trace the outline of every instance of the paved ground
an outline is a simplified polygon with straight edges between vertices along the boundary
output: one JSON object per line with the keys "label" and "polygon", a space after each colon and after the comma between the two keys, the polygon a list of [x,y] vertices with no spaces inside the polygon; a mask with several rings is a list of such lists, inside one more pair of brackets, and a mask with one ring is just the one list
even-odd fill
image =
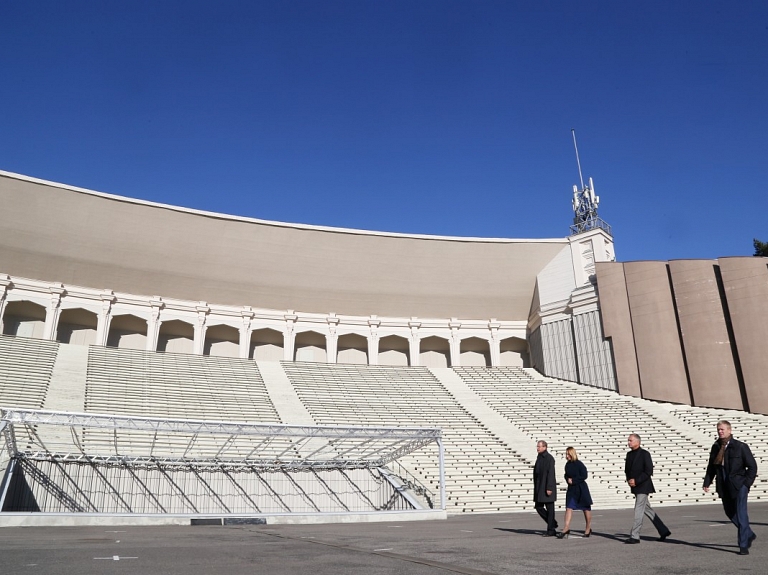
{"label": "paved ground", "polygon": [[[642,544],[629,546],[622,543],[632,519],[632,510],[595,511],[593,537],[562,540],[540,537],[543,522],[533,513],[460,516],[443,521],[391,523],[276,526],[112,527],[0,528],[0,572],[4,575],[26,574],[67,575],[86,575],[110,573],[151,575],[270,574],[344,575],[348,574],[481,575],[513,573],[550,574],[694,574],[715,573],[722,575],[739,572],[768,573],[768,503],[750,504],[751,521],[758,537],[749,556],[738,556],[734,528],[725,518],[719,505],[658,508],[659,513],[674,533],[666,543],[657,542],[651,522],[645,521]],[[573,526],[581,532],[584,519],[575,516]]]}

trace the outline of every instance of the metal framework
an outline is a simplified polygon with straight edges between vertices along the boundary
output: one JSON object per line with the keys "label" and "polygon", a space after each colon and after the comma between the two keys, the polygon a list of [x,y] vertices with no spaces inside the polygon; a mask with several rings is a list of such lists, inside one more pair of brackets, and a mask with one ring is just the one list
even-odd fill
{"label": "metal framework", "polygon": [[577,234],[597,229],[602,229],[610,235],[612,235],[610,226],[598,216],[597,211],[599,203],[599,196],[595,196],[593,180],[590,176],[588,187],[584,183],[576,139],[575,134],[575,130],[571,130],[572,134],[580,180],[581,188],[573,185],[573,198],[572,203],[574,214],[573,224],[570,228],[572,234]]}
{"label": "metal framework", "polygon": [[32,461],[137,467],[151,465],[186,468],[295,472],[305,471],[371,469],[384,467],[389,463],[433,443],[438,444],[441,508],[445,509],[444,454],[440,428],[339,426],[314,426],[158,418],[65,412],[14,408],[0,408],[0,428],[12,466],[16,461]]}

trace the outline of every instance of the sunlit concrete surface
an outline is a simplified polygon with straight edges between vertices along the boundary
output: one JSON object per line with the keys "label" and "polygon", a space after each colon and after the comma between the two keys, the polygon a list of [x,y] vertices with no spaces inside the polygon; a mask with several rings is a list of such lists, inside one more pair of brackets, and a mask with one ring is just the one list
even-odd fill
{"label": "sunlit concrete surface", "polygon": [[129,527],[8,528],[0,530],[0,570],[4,575],[37,573],[57,575],[109,573],[166,575],[241,574],[268,573],[274,575],[309,573],[313,575],[392,574],[437,575],[455,573],[471,575],[518,573],[545,574],[586,573],[594,574],[715,573],[764,573],[768,552],[768,503],[751,504],[750,516],[757,539],[749,556],[737,556],[736,529],[724,517],[721,506],[658,507],[658,511],[673,533],[665,543],[658,542],[650,521],[643,526],[641,545],[623,545],[632,521],[632,510],[596,511],[593,520],[594,531],[590,539],[580,537],[583,524],[581,516],[573,517],[574,536],[566,540],[541,537],[543,522],[533,513],[469,515],[431,522],[362,524]]}

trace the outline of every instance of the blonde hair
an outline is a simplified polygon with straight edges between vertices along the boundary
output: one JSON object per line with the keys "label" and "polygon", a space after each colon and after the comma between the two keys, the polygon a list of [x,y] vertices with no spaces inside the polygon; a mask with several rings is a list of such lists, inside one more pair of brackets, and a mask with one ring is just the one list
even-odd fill
{"label": "blonde hair", "polygon": [[578,456],[576,451],[575,448],[571,447],[567,447],[566,452],[567,455],[570,456],[570,460],[572,461],[576,461],[578,460]]}

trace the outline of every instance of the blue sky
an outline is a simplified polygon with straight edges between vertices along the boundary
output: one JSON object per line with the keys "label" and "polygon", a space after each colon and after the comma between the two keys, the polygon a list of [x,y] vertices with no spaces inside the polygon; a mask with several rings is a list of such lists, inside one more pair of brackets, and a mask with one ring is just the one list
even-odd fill
{"label": "blue sky", "polygon": [[274,2],[34,1],[7,0],[0,5],[0,169],[115,194],[262,219],[407,233],[516,238],[564,237],[570,232],[572,185],[580,182],[570,132],[575,127],[584,177],[592,176],[601,201],[600,214],[613,227],[618,260],[696,258],[751,254],[753,237],[768,241],[768,2],[557,2],[300,0]]}

